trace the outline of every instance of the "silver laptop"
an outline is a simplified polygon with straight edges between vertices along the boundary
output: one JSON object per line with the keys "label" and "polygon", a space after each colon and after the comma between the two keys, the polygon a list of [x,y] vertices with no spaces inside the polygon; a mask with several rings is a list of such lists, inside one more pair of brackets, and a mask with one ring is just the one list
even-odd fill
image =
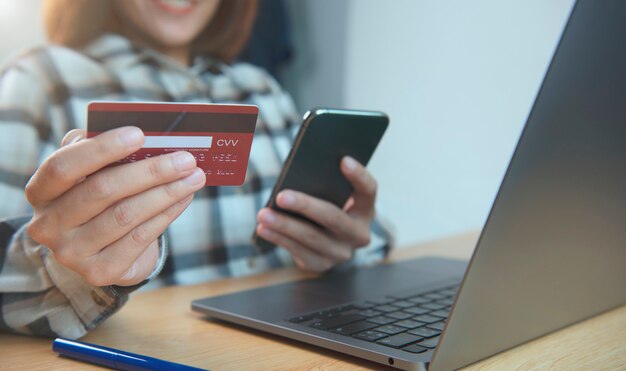
{"label": "silver laptop", "polygon": [[580,0],[574,7],[473,255],[469,262],[430,258],[357,269],[312,279],[193,301],[192,308],[208,316],[403,369],[451,370],[474,362],[517,345],[626,303],[626,0]]}

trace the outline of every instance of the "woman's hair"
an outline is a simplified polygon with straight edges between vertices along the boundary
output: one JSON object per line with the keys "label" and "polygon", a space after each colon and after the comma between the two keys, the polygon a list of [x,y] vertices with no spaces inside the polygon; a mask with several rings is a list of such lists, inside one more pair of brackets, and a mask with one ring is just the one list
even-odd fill
{"label": "woman's hair", "polygon": [[[113,0],[45,0],[43,7],[43,15],[46,34],[50,42],[74,48],[80,48],[104,33],[114,30],[113,26],[114,22]],[[223,61],[230,62],[237,56],[245,44],[251,31],[257,8],[257,0],[222,0],[215,15],[209,23],[192,44],[192,53],[208,54]]]}

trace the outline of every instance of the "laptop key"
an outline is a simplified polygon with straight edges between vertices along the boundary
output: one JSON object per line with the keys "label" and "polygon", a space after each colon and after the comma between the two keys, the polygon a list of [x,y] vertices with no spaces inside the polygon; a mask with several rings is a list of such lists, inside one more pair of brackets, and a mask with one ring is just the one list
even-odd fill
{"label": "laptop key", "polygon": [[317,313],[330,313],[337,314],[345,312],[349,310],[352,310],[353,308],[351,304],[345,304],[323,311]]}
{"label": "laptop key", "polygon": [[405,333],[385,338],[376,342],[379,344],[391,347],[398,348],[405,346],[409,344],[414,343],[422,339],[423,338],[413,335]]}
{"label": "laptop key", "polygon": [[393,306],[387,305],[382,305],[380,306],[374,307],[373,310],[374,310],[387,313],[388,312],[394,312],[398,310],[398,308]]}
{"label": "laptop key", "polygon": [[377,316],[379,317],[368,318],[367,321],[381,325],[383,325],[391,323],[396,321],[396,319],[391,318],[383,316]]}
{"label": "laptop key", "polygon": [[402,348],[402,350],[417,354],[425,352],[429,350],[429,349],[423,347],[417,344],[413,344],[406,347]]}
{"label": "laptop key", "polygon": [[364,317],[373,317],[378,316],[382,314],[382,312],[377,311],[370,309],[366,309],[368,310],[363,310],[355,313]]}
{"label": "laptop key", "polygon": [[419,315],[428,313],[430,310],[425,308],[419,307],[413,307],[411,308],[406,308],[402,310],[405,312],[410,313],[414,315]]}
{"label": "laptop key", "polygon": [[338,327],[349,323],[364,319],[364,317],[354,314],[348,314],[350,315],[339,316],[331,318],[319,320],[311,324],[310,327],[315,328],[321,329],[325,330]]}
{"label": "laptop key", "polygon": [[443,330],[445,326],[445,322],[435,322],[437,323],[433,323],[426,326],[429,328],[432,328],[440,331],[444,331]]}
{"label": "laptop key", "polygon": [[435,292],[430,292],[432,293],[429,293],[422,295],[424,298],[435,300],[442,299],[446,298],[446,296]]}
{"label": "laptop key", "polygon": [[371,329],[379,325],[364,321],[356,322],[341,326],[334,329],[331,331],[333,332],[345,335],[350,335],[367,330]]}
{"label": "laptop key", "polygon": [[367,341],[373,342],[385,337],[389,336],[388,334],[379,332],[373,330],[369,330],[353,335],[354,338],[356,338]]}
{"label": "laptop key", "polygon": [[394,323],[394,325],[404,327],[409,329],[413,329],[424,325],[424,323],[418,321],[410,320],[404,320]]}
{"label": "laptop key", "polygon": [[339,313],[335,313],[327,312],[328,313],[319,314],[319,313],[314,316],[314,318],[319,319],[328,319],[333,318],[339,316]]}
{"label": "laptop key", "polygon": [[418,304],[422,304],[431,302],[434,300],[426,298],[422,296],[417,296],[415,297],[409,298],[408,301]]}
{"label": "laptop key", "polygon": [[433,323],[441,320],[441,318],[439,317],[433,316],[426,314],[418,316],[417,316],[412,319],[426,323]]}
{"label": "laptop key", "polygon": [[413,316],[412,314],[401,311],[396,311],[398,312],[386,313],[385,315],[392,318],[399,320],[402,320],[407,319]]}
{"label": "laptop key", "polygon": [[450,296],[456,296],[457,292],[457,290],[449,289],[448,289],[437,292],[443,295]]}
{"label": "laptop key", "polygon": [[427,339],[418,343],[418,345],[419,345],[426,348],[432,349],[436,347],[438,343],[439,339],[439,337],[432,337],[434,338]]}
{"label": "laptop key", "polygon": [[300,316],[294,317],[289,319],[288,321],[294,323],[299,323],[307,321],[313,319],[313,315],[302,315]]}
{"label": "laptop key", "polygon": [[407,333],[419,336],[425,338],[430,338],[436,336],[437,336],[442,332],[438,330],[425,327],[421,327],[408,331],[407,332]]}
{"label": "laptop key", "polygon": [[410,302],[406,301],[395,301],[397,302],[392,302],[390,305],[402,308],[407,308],[416,306],[415,305],[415,303]]}
{"label": "laptop key", "polygon": [[429,313],[429,315],[441,317],[443,318],[447,318],[449,315],[449,310],[439,310]]}
{"label": "laptop key", "polygon": [[331,310],[327,310],[325,311],[321,311],[314,314],[314,318],[321,319],[326,319],[335,317],[339,315],[339,312]]}
{"label": "laptop key", "polygon": [[451,306],[454,302],[454,298],[448,298],[444,299],[441,299],[436,301],[436,303],[438,303],[443,304],[447,306]]}
{"label": "laptop key", "polygon": [[393,325],[384,325],[386,326],[377,327],[375,330],[379,332],[388,333],[386,334],[394,335],[403,332],[407,330],[406,328]]}
{"label": "laptop key", "polygon": [[446,307],[446,305],[433,302],[429,303],[426,303],[421,305],[421,307],[433,310],[438,310]]}

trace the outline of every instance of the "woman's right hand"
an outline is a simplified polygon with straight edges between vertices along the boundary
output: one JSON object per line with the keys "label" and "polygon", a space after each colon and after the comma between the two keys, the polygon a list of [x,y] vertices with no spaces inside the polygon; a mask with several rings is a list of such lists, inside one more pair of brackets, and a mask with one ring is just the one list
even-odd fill
{"label": "woman's right hand", "polygon": [[103,133],[93,138],[76,140],[84,137],[84,130],[72,130],[63,139],[63,146],[52,154],[39,168],[26,186],[26,195],[34,210],[34,215],[28,226],[28,233],[34,240],[49,248],[57,262],[78,273],[90,284],[95,286],[116,285],[133,285],[142,281],[152,272],[158,259],[158,238],[192,201],[193,193],[205,185],[205,174],[196,165],[194,157],[188,152],[179,152],[112,167],[107,166],[135,152],[143,146],[144,136],[140,129],[133,127],[123,127]]}

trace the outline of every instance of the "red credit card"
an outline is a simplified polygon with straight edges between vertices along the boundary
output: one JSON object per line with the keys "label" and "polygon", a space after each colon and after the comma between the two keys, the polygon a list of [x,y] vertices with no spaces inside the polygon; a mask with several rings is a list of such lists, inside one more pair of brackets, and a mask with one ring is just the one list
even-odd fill
{"label": "red credit card", "polygon": [[144,132],[145,138],[144,146],[138,151],[112,165],[132,162],[177,151],[187,151],[195,156],[197,164],[206,174],[206,186],[226,186],[241,185],[244,181],[259,108],[252,105],[156,103],[110,102],[93,102],[88,105],[87,138],[93,137],[105,131],[124,126],[136,126]]}

